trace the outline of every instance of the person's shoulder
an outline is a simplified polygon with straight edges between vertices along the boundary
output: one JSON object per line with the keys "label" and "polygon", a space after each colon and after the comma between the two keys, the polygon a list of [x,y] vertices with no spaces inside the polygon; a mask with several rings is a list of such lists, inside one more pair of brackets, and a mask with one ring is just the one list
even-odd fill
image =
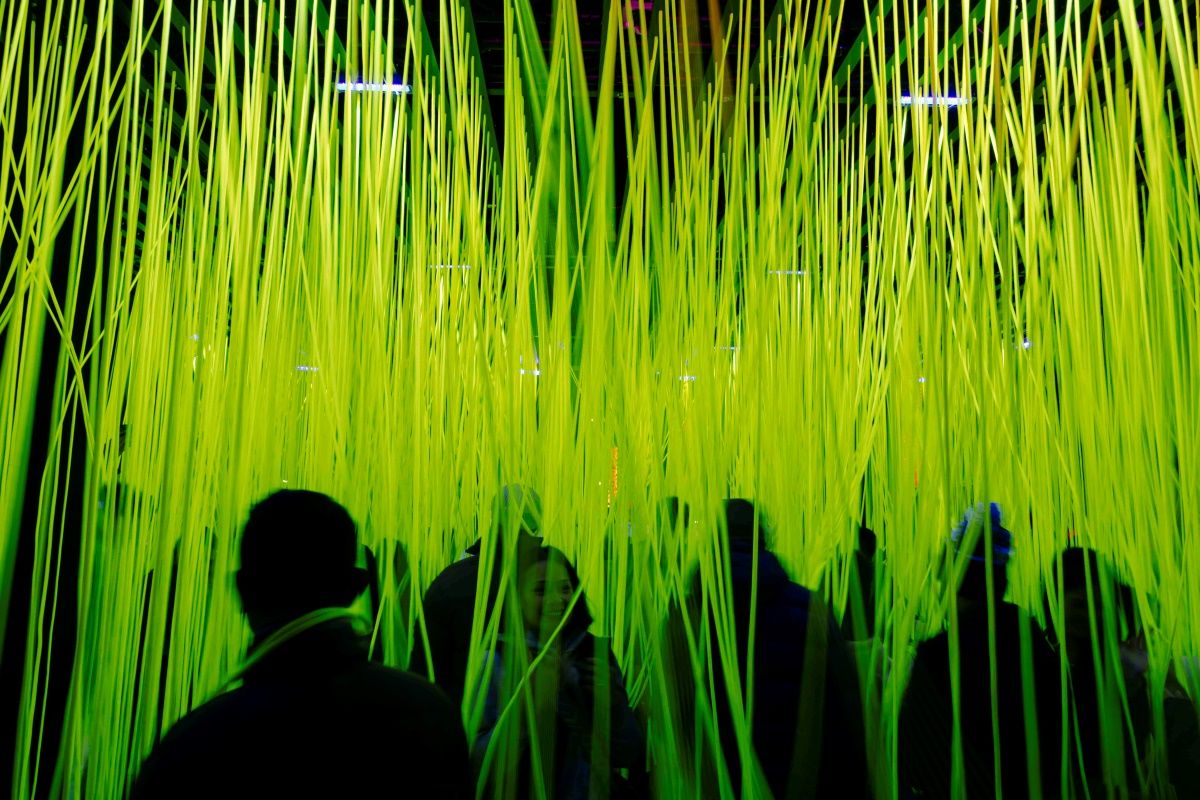
{"label": "person's shoulder", "polygon": [[950,636],[948,631],[942,630],[932,637],[920,642],[916,647],[913,660],[914,668],[922,668],[928,671],[941,672],[947,668],[950,660]]}
{"label": "person's shoulder", "polygon": [[995,604],[995,615],[997,631],[1018,634],[1022,625],[1028,625],[1031,630],[1037,627],[1036,621],[1026,612],[1022,608],[1011,602],[1003,601]]}
{"label": "person's shoulder", "polygon": [[[600,641],[585,626],[584,628],[565,631],[563,635],[564,645],[563,649],[568,654],[578,657],[590,657],[598,655],[597,650]],[[609,657],[613,657],[611,647],[606,647]]]}
{"label": "person's shoulder", "polygon": [[213,736],[219,737],[221,728],[239,729],[246,714],[248,705],[252,704],[249,690],[243,687],[220,694],[191,710],[172,725],[162,740],[162,745],[167,746],[194,738],[208,740]]}
{"label": "person's shoulder", "polygon": [[773,586],[763,594],[767,607],[763,610],[772,615],[777,622],[784,624],[800,624],[806,626],[816,619],[815,614],[830,615],[831,609],[811,590],[785,576],[783,580],[775,581]]}
{"label": "person's shoulder", "polygon": [[1057,672],[1059,658],[1057,653],[1047,638],[1044,630],[1033,616],[1015,604],[1004,602],[996,605],[996,638],[998,648],[1007,652],[1007,657],[1014,662],[1024,658],[1023,651],[1028,641],[1029,655],[1035,670]]}
{"label": "person's shoulder", "polygon": [[369,728],[382,739],[400,745],[413,763],[424,760],[445,769],[467,768],[469,752],[460,710],[439,687],[417,675],[374,663],[363,665],[352,678],[356,695],[355,704],[366,703],[370,709]]}
{"label": "person's shoulder", "polygon": [[442,690],[419,676],[375,663],[366,663],[340,676],[330,699],[338,710],[330,715],[360,730],[363,736],[372,740],[374,751],[405,752],[406,763],[415,764],[430,759],[440,764],[466,762],[467,744],[460,710]]}
{"label": "person's shoulder", "polygon": [[440,572],[426,589],[425,596],[427,603],[431,599],[439,599],[445,597],[451,597],[465,591],[473,592],[477,579],[479,568],[479,558],[475,556],[469,556],[451,563]]}
{"label": "person's shoulder", "polygon": [[230,755],[239,751],[244,744],[241,740],[246,734],[243,690],[235,690],[214,698],[192,710],[175,722],[153,749],[141,768],[132,794],[136,798],[180,796],[183,790],[201,792],[208,765],[228,762]]}
{"label": "person's shoulder", "polygon": [[818,607],[824,610],[828,609],[824,602],[820,600],[819,596],[807,587],[788,578],[781,586],[781,593],[789,604],[799,607],[817,609]]}
{"label": "person's shoulder", "polygon": [[438,687],[424,678],[413,673],[368,661],[353,676],[355,686],[361,691],[377,691],[380,699],[405,706],[412,712],[436,715],[447,715],[457,718],[457,710],[446,694]]}
{"label": "person's shoulder", "polygon": [[735,540],[730,543],[729,552],[732,582],[736,591],[742,594],[749,592],[753,584],[757,582],[757,595],[775,601],[781,593],[791,592],[793,586],[807,594],[808,590],[792,581],[782,563],[774,553],[764,547],[754,548],[751,543],[745,540]]}

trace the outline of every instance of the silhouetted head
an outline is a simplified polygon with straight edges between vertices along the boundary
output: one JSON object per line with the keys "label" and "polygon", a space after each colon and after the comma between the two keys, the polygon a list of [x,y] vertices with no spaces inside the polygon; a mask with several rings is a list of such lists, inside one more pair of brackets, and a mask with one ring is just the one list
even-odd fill
{"label": "silhouetted head", "polygon": [[760,547],[766,547],[768,536],[771,530],[769,523],[764,513],[755,506],[751,501],[740,498],[724,500],[725,521],[730,541],[752,541],[756,525],[758,530]]}
{"label": "silhouetted head", "polygon": [[[501,488],[493,500],[493,523],[490,534],[494,568],[490,597],[493,602],[498,598],[506,575],[513,586],[519,579],[521,574],[537,557],[538,552],[543,548],[541,502],[536,490],[517,484],[511,484]],[[482,555],[482,539],[467,551],[475,555]],[[510,558],[514,561],[515,567],[507,571],[503,567],[505,560]]]}
{"label": "silhouetted head", "polygon": [[542,502],[537,492],[531,488],[520,484],[509,484],[500,489],[493,501],[494,523],[496,529],[510,529],[529,536],[540,537],[542,524]]}
{"label": "silhouetted head", "polygon": [[[493,543],[495,556],[501,559],[509,546],[515,548],[520,558],[541,548],[542,505],[538,493],[532,489],[518,484],[502,486],[492,501],[493,521],[490,533]],[[466,551],[472,555],[481,555],[482,538],[476,540]]]}
{"label": "silhouetted head", "polygon": [[[849,596],[843,618],[843,631],[848,639],[873,638],[876,606],[875,599],[875,558],[878,547],[876,533],[864,524],[859,524],[857,542],[853,557],[853,569],[851,591],[858,591],[858,597]],[[861,605],[861,617],[857,608]]]}
{"label": "silhouetted head", "polygon": [[662,501],[662,521],[670,530],[675,531],[685,529],[691,522],[691,512],[688,504],[676,496],[669,496]]}
{"label": "silhouetted head", "polygon": [[991,598],[998,602],[1003,598],[1007,588],[1007,566],[1012,550],[1012,534],[1002,523],[1000,506],[994,502],[987,505],[980,504],[968,510],[963,519],[952,533],[951,538],[956,558],[965,558],[966,566],[958,591],[959,601],[985,601],[989,598],[988,579],[990,573],[992,584]]}
{"label": "silhouetted head", "polygon": [[368,584],[367,571],[357,567],[358,541],[355,523],[344,508],[326,495],[304,490],[281,490],[264,499],[252,508],[241,539],[241,566],[236,579],[241,602],[252,629],[259,635],[318,608],[349,606]]}
{"label": "silhouetted head", "polygon": [[1065,550],[1057,557],[1062,570],[1059,588],[1063,614],[1061,637],[1065,641],[1070,661],[1083,663],[1090,659],[1094,625],[1097,636],[1103,636],[1107,626],[1117,641],[1123,641],[1136,634],[1135,602],[1131,588],[1118,577],[1114,569],[1094,551],[1087,548],[1073,547]]}
{"label": "silhouetted head", "polygon": [[878,540],[875,532],[864,524],[859,524],[856,547],[854,553],[854,563],[864,592],[870,590],[873,594],[876,553],[878,549]]}
{"label": "silhouetted head", "polygon": [[[486,537],[478,539],[466,550],[468,554],[479,557],[483,555],[484,538],[489,539],[493,562],[492,583],[489,592],[490,601],[494,602],[500,595],[505,580],[503,576],[508,575],[509,587],[513,587],[524,569],[529,565],[543,545],[541,536],[542,516],[542,505],[538,493],[531,488],[518,484],[509,484],[499,489],[492,502],[493,520],[491,528]],[[516,567],[506,572],[503,567],[506,558],[513,558]]]}
{"label": "silhouetted head", "polygon": [[878,547],[878,538],[874,531],[864,523],[859,525],[856,544],[856,557],[860,557],[872,562],[875,557]]}

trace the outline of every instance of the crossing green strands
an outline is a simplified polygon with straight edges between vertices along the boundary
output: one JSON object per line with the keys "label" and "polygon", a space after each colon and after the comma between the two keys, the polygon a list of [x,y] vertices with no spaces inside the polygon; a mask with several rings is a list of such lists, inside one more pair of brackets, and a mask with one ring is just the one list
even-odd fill
{"label": "crossing green strands", "polygon": [[[248,641],[232,586],[238,531],[252,502],[283,485],[327,491],[350,509],[385,574],[371,639],[388,663],[404,666],[424,624],[419,590],[493,522],[491,499],[503,483],[525,482],[544,498],[544,538],[575,559],[598,634],[608,637],[648,736],[655,785],[664,797],[731,796],[758,786],[754,769],[736,787],[714,754],[716,703],[731,701],[741,749],[748,753],[754,666],[726,699],[705,696],[714,670],[738,673],[719,498],[752,496],[771,517],[770,543],[797,582],[824,585],[837,611],[853,600],[846,562],[860,518],[877,530],[883,556],[872,661],[889,669],[866,686],[873,775],[882,797],[895,792],[897,706],[915,643],[945,626],[950,585],[943,556],[950,527],[972,503],[998,500],[1016,537],[1009,598],[1042,618],[1053,554],[1072,541],[1112,559],[1146,622],[1152,676],[1173,672],[1196,697],[1200,646],[1200,117],[1196,9],[1191,0],[1119,3],[1103,16],[1093,3],[882,3],[865,9],[819,0],[731,1],[709,25],[696,2],[610,3],[585,32],[574,3],[556,1],[546,43],[528,0],[504,2],[502,100],[490,105],[470,9],[454,1],[431,4],[300,4],[254,10],[239,2],[9,3],[0,10],[0,342],[0,627],[24,662],[3,664],[19,684],[12,796],[118,797],[163,729],[226,683]],[[700,602],[715,622],[662,635],[669,609]],[[401,75],[406,92],[339,92],[338,80],[384,81]],[[501,622],[480,618],[471,669],[477,675]],[[495,786],[511,779],[515,751],[501,743],[488,758]],[[688,501],[695,524],[673,529],[662,513],[668,495]],[[583,36],[601,39],[600,76],[585,75]],[[477,726],[482,677],[463,707],[469,736]],[[700,691],[682,698],[676,678],[687,672]],[[921,100],[950,94],[964,102],[954,109]],[[861,36],[843,27],[866,15]]]}

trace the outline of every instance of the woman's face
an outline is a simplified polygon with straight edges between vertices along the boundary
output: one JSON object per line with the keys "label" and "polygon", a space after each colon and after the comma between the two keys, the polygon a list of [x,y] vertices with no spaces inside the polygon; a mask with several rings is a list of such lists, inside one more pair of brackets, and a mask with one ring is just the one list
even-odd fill
{"label": "woman's face", "polygon": [[527,568],[520,583],[520,598],[523,618],[526,629],[531,631],[552,630],[558,625],[571,599],[574,590],[565,567],[558,558],[545,561],[540,561]]}

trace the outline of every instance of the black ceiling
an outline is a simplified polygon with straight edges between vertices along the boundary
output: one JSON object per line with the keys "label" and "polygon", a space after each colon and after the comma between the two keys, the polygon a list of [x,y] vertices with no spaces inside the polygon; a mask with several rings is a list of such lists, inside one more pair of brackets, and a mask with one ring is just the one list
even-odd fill
{"label": "black ceiling", "polygon": [[[490,93],[503,93],[504,24],[502,0],[478,0],[469,4],[484,80]],[[811,0],[808,12],[810,20],[822,14],[834,20],[841,14],[836,71],[848,79],[859,65],[866,17],[861,0],[846,0],[842,8],[825,9],[826,0]],[[580,0],[574,3],[579,24],[585,70],[594,94],[599,80],[604,24],[609,9],[617,6],[618,1]],[[750,34],[745,42],[738,40],[738,24],[731,23],[728,10],[724,14],[723,26],[732,51],[749,48],[752,61],[757,50],[760,18],[764,8],[769,15],[772,2],[730,0],[725,5],[734,8],[744,5],[750,13]],[[711,63],[713,34],[709,9],[711,0],[680,0],[696,17],[693,43],[707,67]],[[903,49],[909,29],[922,30],[924,21],[905,21],[907,15],[894,13],[892,0],[877,0],[872,13],[878,34],[882,25],[886,50],[891,51],[892,31],[886,25],[897,19],[899,40]],[[626,18],[621,22],[641,28],[639,7],[646,7],[647,28],[654,29],[663,12],[664,0],[618,0]],[[528,0],[545,50],[549,53],[555,0]],[[944,40],[962,28],[962,5],[960,0],[938,0],[941,35]],[[296,15],[290,4],[237,4],[239,29],[254,29],[261,8],[285,8],[285,29]],[[175,3],[171,21],[176,30],[176,40],[169,49],[173,61],[182,61],[183,53],[179,34],[192,24],[185,3]],[[421,0],[430,46],[436,52],[440,37],[438,9],[445,0]],[[402,41],[408,24],[399,2],[393,32],[397,42]],[[1118,12],[1120,0],[1100,0],[1101,16],[1108,21]],[[348,39],[345,15],[333,23],[339,48]],[[969,25],[981,25],[982,0],[971,3]],[[119,26],[131,27],[129,0],[119,7]],[[320,19],[327,20],[329,3],[324,0],[309,3]],[[997,1],[1002,27],[1006,27],[1009,3]],[[149,8],[140,26],[150,31],[154,8]],[[205,5],[206,13],[220,14],[220,4]],[[1022,3],[1031,16],[1040,3]],[[1081,0],[1084,15],[1089,15],[1092,2]],[[270,25],[274,30],[279,17],[271,16]],[[917,4],[922,8],[934,6],[932,1]],[[571,0],[559,0],[566,6]]]}
{"label": "black ceiling", "polygon": [[[821,14],[841,21],[833,67],[839,100],[848,106],[844,119],[854,121],[862,107],[860,97],[873,104],[870,74],[864,54],[866,19],[862,0],[846,0],[842,9],[830,8],[841,0],[814,0],[806,6],[811,29]],[[479,0],[469,5],[482,78],[488,92],[496,136],[503,141],[504,0]],[[618,8],[617,1],[581,0],[573,4],[578,21],[584,67],[592,97],[597,97],[606,15]],[[871,13],[872,29],[890,52],[894,40],[902,50],[909,47],[908,30],[923,30],[926,21],[895,10],[893,0],[875,0]],[[746,42],[738,41],[739,24],[731,23],[728,10],[723,15],[722,26],[733,53],[748,49],[751,64],[757,51],[761,13],[771,14],[771,0],[727,0],[727,8],[745,7],[751,14]],[[717,0],[674,0],[695,15],[690,35],[703,70],[713,70],[713,27],[709,9],[718,7]],[[297,5],[289,3],[237,3],[235,40],[241,47],[244,30],[254,30],[261,14],[267,14],[266,30],[279,30],[278,9],[285,9],[283,28],[295,23]],[[182,70],[187,33],[195,21],[187,18],[189,3],[176,2],[171,19],[172,38],[167,49],[168,69]],[[640,35],[651,34],[664,17],[664,0],[619,0],[625,23],[642,27],[643,12],[647,22]],[[961,0],[930,0],[916,4],[921,8],[938,7],[940,38],[944,41],[963,31],[963,17]],[[545,54],[550,52],[555,0],[528,0]],[[435,58],[440,40],[438,7],[454,0],[420,0],[428,35],[422,39]],[[990,4],[975,0],[967,14],[967,27],[982,26],[984,9],[995,10],[1005,29],[1012,6],[1004,0]],[[342,75],[355,72],[345,65],[345,45],[350,35],[345,16],[333,22],[335,60]],[[1102,18],[1107,24],[1100,45],[1110,47],[1120,0],[1098,0]],[[130,0],[119,0],[117,36],[128,35],[133,26]],[[397,11],[392,27],[393,41],[399,44],[406,37],[408,22],[401,3],[394,4]],[[137,27],[157,33],[157,3],[150,2]],[[329,29],[328,0],[308,0],[323,28]],[[222,14],[223,3],[200,4],[210,17]],[[1041,2],[1021,3],[1031,19],[1043,6]],[[1081,0],[1083,23],[1089,21],[1093,3]],[[154,58],[144,59],[145,78],[153,78]],[[290,31],[281,40],[286,57],[290,53]],[[207,74],[215,81],[214,62],[209,52]],[[564,9],[572,7],[570,0],[556,0]],[[402,77],[403,66],[398,63],[393,77]],[[152,92],[153,80],[146,80],[143,90]],[[178,110],[182,110],[185,98],[176,96]],[[151,40],[147,52],[157,53],[156,44]],[[182,115],[176,114],[176,126],[182,125]],[[1035,69],[1042,73],[1041,56]],[[1067,3],[1059,3],[1060,14]]]}

